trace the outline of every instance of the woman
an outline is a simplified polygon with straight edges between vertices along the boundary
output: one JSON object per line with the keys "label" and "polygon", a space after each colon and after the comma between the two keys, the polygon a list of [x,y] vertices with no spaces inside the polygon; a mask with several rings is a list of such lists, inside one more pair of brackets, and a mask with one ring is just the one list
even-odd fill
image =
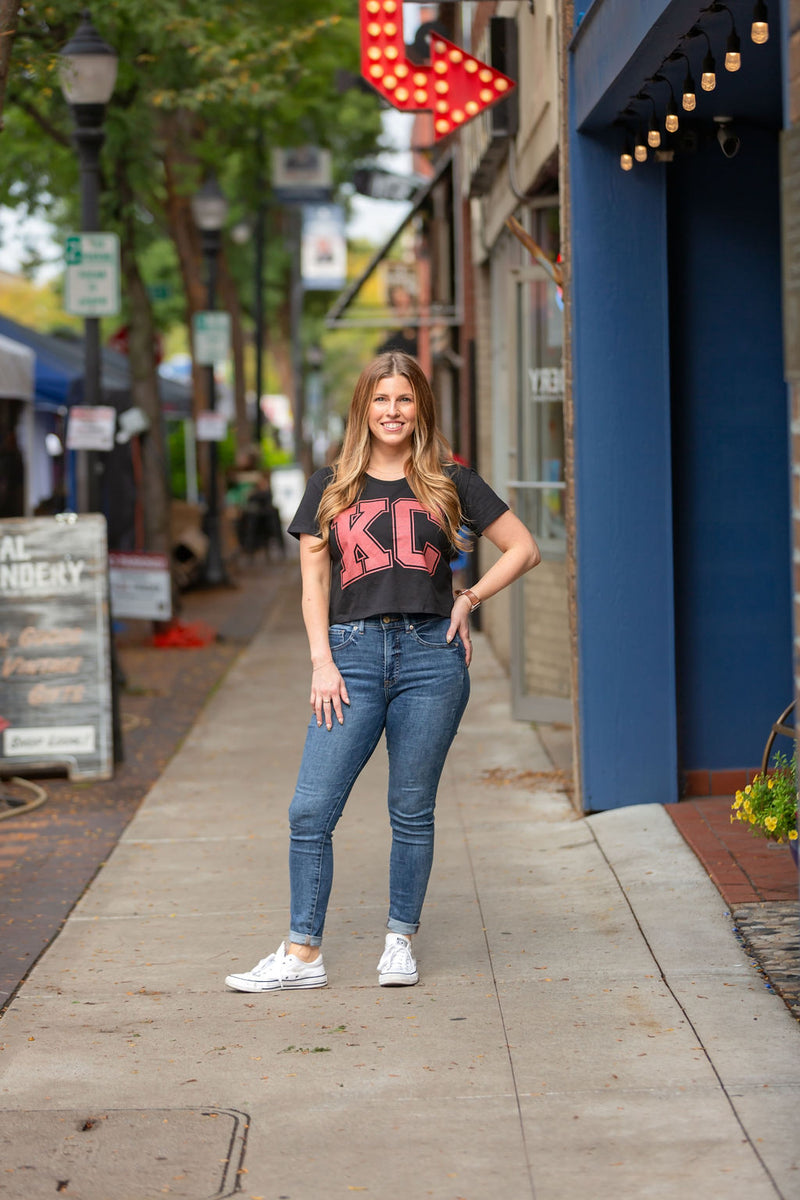
{"label": "woman", "polygon": [[[539,562],[539,551],[528,530],[474,471],[457,465],[436,427],[434,396],[419,363],[406,354],[389,351],[366,366],[356,385],[338,463],[313,475],[289,531],[300,540],[303,615],[312,659],[311,717],[295,795],[290,808],[291,927],[288,941],[248,972],[227,976],[226,983],[235,990],[252,992],[325,986],[327,979],[320,947],[333,874],[332,833],[355,781],[385,731],[389,760],[389,810],[392,833],[388,932],[378,968],[380,986],[414,985],[419,977],[410,939],[417,932],[432,862],[436,792],[443,765],[469,696],[470,612]],[[463,542],[462,524],[496,544],[502,554],[473,587],[453,596],[450,564]]]}

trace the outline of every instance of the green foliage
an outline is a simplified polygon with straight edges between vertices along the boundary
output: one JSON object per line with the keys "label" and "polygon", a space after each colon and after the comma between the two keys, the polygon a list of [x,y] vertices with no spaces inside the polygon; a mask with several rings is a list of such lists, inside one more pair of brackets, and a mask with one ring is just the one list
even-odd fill
{"label": "green foliage", "polygon": [[173,498],[185,500],[187,492],[187,481],[185,457],[185,448],[184,427],[182,423],[171,423],[166,436],[167,444],[170,493]]}
{"label": "green foliage", "polygon": [[[175,129],[163,122],[180,116],[181,150],[188,162],[180,187],[193,191],[204,168],[216,168],[226,194],[235,201],[232,219],[251,213],[264,196],[269,147],[313,142],[332,149],[337,179],[348,178],[353,160],[375,150],[380,132],[380,110],[376,99],[356,89],[340,95],[336,82],[338,69],[358,70],[358,26],[355,3],[344,7],[339,0],[248,0],[235,4],[220,0],[155,0],[144,6],[137,0],[110,0],[91,13],[99,33],[119,54],[118,80],[105,120],[103,228],[116,229],[133,202],[140,253],[165,236],[163,144]],[[58,82],[58,53],[77,29],[83,5],[79,0],[62,0],[58,5],[31,2],[23,7],[12,59],[5,114],[6,128],[0,136],[0,202],[46,215],[64,232],[78,224],[78,163],[71,143],[72,121]],[[286,275],[283,237],[268,239],[267,279]],[[120,195],[121,169],[133,186],[133,201]],[[176,317],[175,303],[157,314],[160,326]],[[160,279],[145,258],[147,283]],[[260,163],[256,145],[266,146],[266,162]]]}

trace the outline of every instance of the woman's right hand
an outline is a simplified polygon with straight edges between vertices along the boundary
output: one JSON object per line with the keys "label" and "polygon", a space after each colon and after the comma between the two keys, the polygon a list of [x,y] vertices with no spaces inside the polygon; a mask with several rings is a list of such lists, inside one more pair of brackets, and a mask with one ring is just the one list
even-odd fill
{"label": "woman's right hand", "polygon": [[334,712],[339,723],[343,725],[344,717],[342,705],[350,703],[345,681],[331,658],[320,666],[312,668],[312,681],[310,703],[316,715],[317,724],[320,728],[324,722],[328,731],[332,729]]}

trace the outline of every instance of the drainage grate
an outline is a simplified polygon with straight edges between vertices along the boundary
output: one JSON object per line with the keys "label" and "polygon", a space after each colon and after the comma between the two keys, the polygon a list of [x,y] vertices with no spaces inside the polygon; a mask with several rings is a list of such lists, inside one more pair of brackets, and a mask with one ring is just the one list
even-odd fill
{"label": "drainage grate", "polygon": [[59,1110],[18,1111],[0,1110],[0,1199],[8,1200],[52,1200],[53,1196],[77,1200],[145,1200],[166,1195],[177,1200],[223,1200],[239,1191],[249,1127],[248,1115],[232,1109],[197,1108],[193,1109],[109,1109],[90,1113]]}

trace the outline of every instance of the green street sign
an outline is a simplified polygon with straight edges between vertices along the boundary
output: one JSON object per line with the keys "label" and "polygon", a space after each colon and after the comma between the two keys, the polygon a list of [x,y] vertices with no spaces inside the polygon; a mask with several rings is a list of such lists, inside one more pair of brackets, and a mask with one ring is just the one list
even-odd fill
{"label": "green street sign", "polygon": [[86,317],[98,317],[116,315],[120,310],[120,261],[119,238],[114,234],[92,233],[68,235],[65,242],[65,310],[71,314]]}
{"label": "green street sign", "polygon": [[194,361],[199,365],[214,365],[227,359],[230,355],[231,327],[230,315],[226,312],[212,311],[202,311],[194,314],[193,327]]}

